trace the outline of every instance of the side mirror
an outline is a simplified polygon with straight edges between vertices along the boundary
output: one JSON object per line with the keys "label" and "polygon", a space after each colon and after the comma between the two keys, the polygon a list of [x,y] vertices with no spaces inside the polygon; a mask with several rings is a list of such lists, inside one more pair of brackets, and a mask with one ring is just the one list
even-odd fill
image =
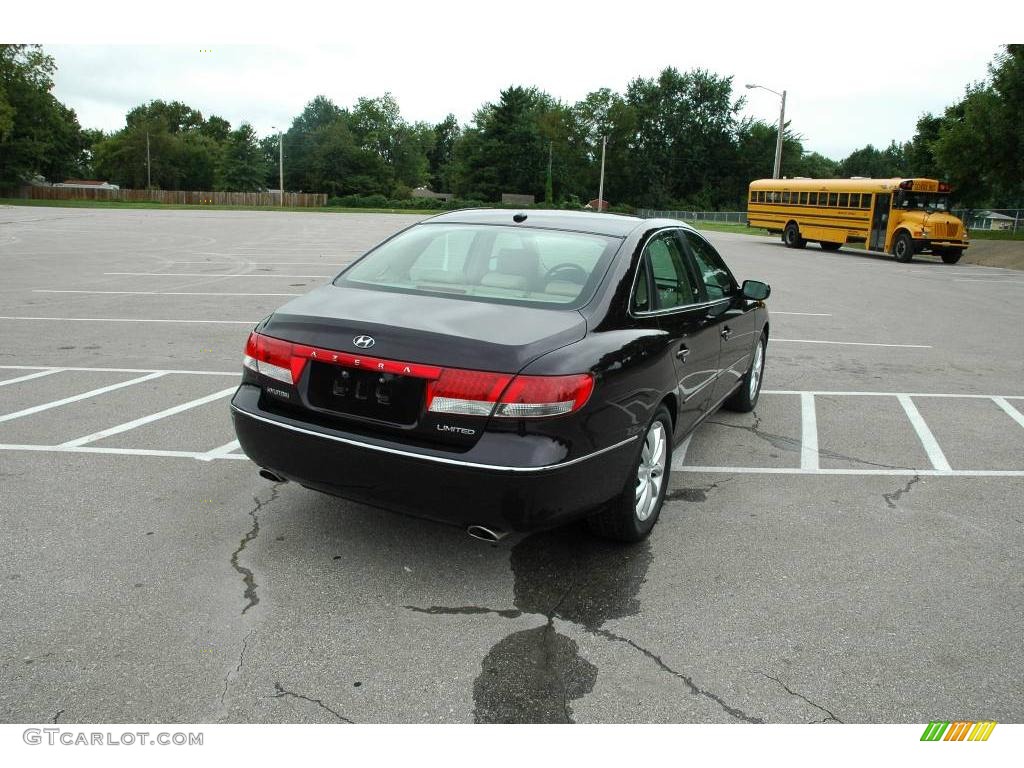
{"label": "side mirror", "polygon": [[757,301],[762,301],[766,299],[770,296],[771,289],[769,285],[763,282],[755,280],[745,280],[742,285],[741,291],[744,297],[750,300]]}

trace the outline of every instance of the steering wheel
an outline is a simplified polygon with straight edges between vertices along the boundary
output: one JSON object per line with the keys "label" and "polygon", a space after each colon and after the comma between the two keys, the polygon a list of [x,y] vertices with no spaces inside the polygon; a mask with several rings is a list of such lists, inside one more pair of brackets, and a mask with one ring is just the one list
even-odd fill
{"label": "steering wheel", "polygon": [[584,286],[589,278],[589,273],[583,268],[577,264],[567,262],[556,265],[545,272],[544,281],[546,283],[557,279],[575,283]]}

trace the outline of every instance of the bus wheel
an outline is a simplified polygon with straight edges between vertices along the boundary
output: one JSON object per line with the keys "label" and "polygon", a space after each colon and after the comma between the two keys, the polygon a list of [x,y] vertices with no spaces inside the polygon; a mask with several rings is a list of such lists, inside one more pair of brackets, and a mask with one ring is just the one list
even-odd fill
{"label": "bus wheel", "polygon": [[896,236],[893,242],[892,249],[892,253],[897,261],[906,263],[912,260],[914,253],[914,247],[912,237],[906,232],[899,232]]}
{"label": "bus wheel", "polygon": [[958,262],[962,255],[962,249],[945,249],[938,252],[943,262],[947,264],[954,264]]}
{"label": "bus wheel", "polygon": [[800,236],[799,230],[795,222],[790,222],[786,227],[783,233],[783,242],[787,247],[800,249],[806,247],[807,241]]}
{"label": "bus wheel", "polygon": [[819,244],[822,250],[829,251],[836,251],[840,248],[842,244],[833,242],[824,241],[820,241]]}

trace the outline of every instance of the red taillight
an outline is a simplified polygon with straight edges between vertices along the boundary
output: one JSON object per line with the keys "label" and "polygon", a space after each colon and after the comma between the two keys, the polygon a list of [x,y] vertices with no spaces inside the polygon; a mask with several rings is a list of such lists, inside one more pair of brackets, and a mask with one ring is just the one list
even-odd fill
{"label": "red taillight", "polygon": [[254,332],[249,335],[243,360],[244,366],[270,378],[289,384],[294,384],[300,379],[306,358],[295,354],[295,347],[292,343]]}
{"label": "red taillight", "polygon": [[381,359],[296,344],[253,332],[247,342],[243,363],[245,367],[276,380],[293,385],[299,381],[307,360],[426,379],[426,407],[429,412],[486,417],[521,418],[556,416],[576,411],[586,403],[594,387],[593,375],[579,374],[563,376],[516,376],[512,374],[439,367]]}
{"label": "red taillight", "polygon": [[432,412],[507,418],[531,418],[562,415],[578,410],[586,403],[593,389],[593,377],[588,374],[561,376],[519,376],[445,368],[438,380],[428,384],[427,407]]}
{"label": "red taillight", "polygon": [[904,180],[899,184],[899,188],[905,190],[913,190],[913,180]]}
{"label": "red taillight", "polygon": [[947,182],[941,182],[941,180],[938,184],[938,191],[941,193],[946,193],[951,192],[951,185]]}
{"label": "red taillight", "polygon": [[593,377],[587,374],[564,376],[517,376],[502,396],[495,413],[496,416],[513,418],[555,416],[576,411],[586,403],[593,389],[594,383]]}
{"label": "red taillight", "polygon": [[512,375],[459,369],[443,369],[438,379],[427,384],[427,409],[432,412],[483,416],[489,416],[492,412],[495,404],[512,379]]}

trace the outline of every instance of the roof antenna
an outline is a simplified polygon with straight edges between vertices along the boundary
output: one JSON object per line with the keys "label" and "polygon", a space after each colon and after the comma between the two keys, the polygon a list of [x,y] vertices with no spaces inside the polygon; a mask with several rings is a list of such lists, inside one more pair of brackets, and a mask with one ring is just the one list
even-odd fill
{"label": "roof antenna", "polygon": [[527,214],[522,212],[516,213],[513,217],[513,221],[517,223],[521,223],[527,219]]}

